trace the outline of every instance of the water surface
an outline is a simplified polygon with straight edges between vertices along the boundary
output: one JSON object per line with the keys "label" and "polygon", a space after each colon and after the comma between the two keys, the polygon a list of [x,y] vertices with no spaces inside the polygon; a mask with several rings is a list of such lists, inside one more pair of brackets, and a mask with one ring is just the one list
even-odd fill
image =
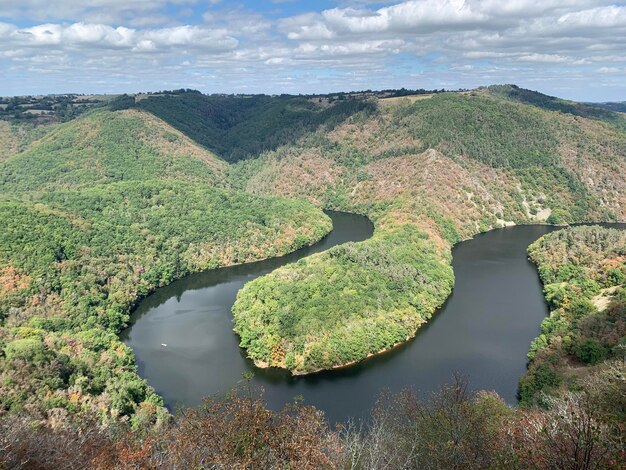
{"label": "water surface", "polygon": [[133,315],[131,326],[121,337],[135,351],[140,375],[148,380],[169,406],[179,403],[189,406],[198,405],[203,397],[226,392],[238,383],[245,372],[254,371],[253,383],[265,388],[265,398],[271,408],[278,408],[301,394],[305,401],[325,411],[332,422],[365,415],[383,388],[397,391],[410,386],[427,395],[449,381],[456,371],[469,377],[471,389],[496,390],[510,405],[516,402],[517,384],[526,367],[526,356],[531,340],[539,334],[541,321],[548,313],[535,267],[527,260],[527,245],[556,228],[548,226],[518,226],[491,231],[459,244],[453,250],[453,266],[456,278],[454,292],[446,303],[418,333],[415,339],[392,351],[369,359],[351,367],[302,377],[293,377],[281,370],[255,368],[238,346],[238,339],[233,332],[231,308],[238,290],[247,282],[284,264],[347,241],[360,241],[371,237],[373,227],[367,218],[350,214],[330,212],[334,228],[330,235],[316,245],[281,258],[191,275],[157,291],[143,301]]}

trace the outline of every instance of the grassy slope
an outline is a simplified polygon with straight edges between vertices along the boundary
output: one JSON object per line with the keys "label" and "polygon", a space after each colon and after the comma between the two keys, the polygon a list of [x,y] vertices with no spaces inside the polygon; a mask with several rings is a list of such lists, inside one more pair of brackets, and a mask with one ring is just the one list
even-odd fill
{"label": "grassy slope", "polygon": [[103,110],[91,113],[81,118],[61,125],[27,150],[6,160],[0,167],[2,192],[8,193],[78,187],[120,181],[162,178],[201,181],[214,184],[219,183],[226,166],[224,162],[151,114],[134,110],[114,111]]}
{"label": "grassy slope", "polygon": [[528,247],[530,258],[537,265],[551,313],[542,323],[541,335],[533,341],[529,354],[529,370],[520,383],[520,398],[522,403],[527,405],[542,400],[541,392],[548,393],[586,388],[589,376],[609,367],[607,361],[619,359],[614,365],[623,371],[623,362],[620,367],[626,343],[626,232],[594,226],[568,228],[545,236]]}
{"label": "grassy slope", "polygon": [[[260,365],[278,365],[299,373],[346,364],[411,337],[422,320],[428,318],[450,290],[446,273],[452,243],[477,233],[510,222],[604,220],[626,220],[626,133],[614,125],[524,104],[485,90],[462,94],[440,94],[427,99],[385,104],[375,115],[358,113],[329,133],[318,132],[293,145],[264,154],[259,160],[240,163],[230,170],[233,184],[254,193],[307,198],[315,204],[368,214],[374,221],[377,229],[373,238],[356,246],[359,270],[369,265],[385,266],[387,256],[392,256],[398,228],[420,235],[424,251],[434,256],[404,263],[424,278],[434,264],[439,281],[431,285],[431,296],[421,303],[410,303],[407,291],[387,288],[396,281],[392,272],[366,282],[369,295],[363,295],[358,312],[341,300],[362,285],[362,279],[332,283],[332,275],[345,269],[346,262],[329,254],[310,257],[294,267],[285,267],[244,287],[234,307],[236,327],[249,354]],[[341,351],[343,338],[332,336],[337,329],[345,333],[366,328],[370,337],[362,337],[348,357]],[[412,323],[407,336],[400,329],[385,336],[384,340],[375,339],[386,326],[393,330],[408,317]],[[303,300],[321,296],[328,308],[322,309]],[[292,315],[288,329],[279,324],[276,316]],[[408,306],[401,318],[393,316],[399,305]],[[371,319],[387,315],[388,319],[375,326]]]}

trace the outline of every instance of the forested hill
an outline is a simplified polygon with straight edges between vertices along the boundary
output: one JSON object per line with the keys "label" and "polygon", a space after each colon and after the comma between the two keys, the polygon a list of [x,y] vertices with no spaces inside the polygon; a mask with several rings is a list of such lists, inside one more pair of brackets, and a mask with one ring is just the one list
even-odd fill
{"label": "forested hill", "polygon": [[137,181],[157,178],[180,179],[216,184],[223,180],[227,163],[151,114],[137,110],[124,110],[120,111],[98,110],[66,123],[54,127],[42,138],[33,143],[22,152],[6,158],[0,169],[1,193],[78,187],[94,184],[133,180]]}
{"label": "forested hill", "polygon": [[[276,193],[291,197],[303,196],[323,206],[348,208],[356,203],[365,212],[375,203],[421,199],[424,205],[436,205],[438,214],[453,222],[462,237],[504,222],[600,220],[624,220],[626,183],[622,177],[626,169],[626,132],[622,124],[626,119],[623,115],[603,110],[599,118],[590,119],[568,106],[556,110],[542,102],[552,103],[557,99],[506,85],[464,92],[379,99],[375,101],[376,109],[355,113],[329,131],[324,129],[308,134],[297,142],[263,154],[260,158],[235,165],[230,175],[234,186],[261,193]],[[521,103],[516,94],[525,95]]]}
{"label": "forested hill", "polygon": [[[264,151],[295,143],[304,136],[321,127],[328,131],[349,117],[361,111],[374,115],[378,103],[398,101],[403,97],[410,99],[438,94],[443,91],[416,90],[412,96],[409,90],[389,90],[382,92],[365,92],[304,96],[283,95],[279,96],[257,95],[206,95],[194,90],[178,90],[174,91],[132,96],[124,95],[112,101],[109,107],[113,109],[135,108],[149,111],[198,143],[228,161],[233,162],[257,156]],[[577,103],[511,85],[494,85],[477,91],[496,97],[514,101],[544,110],[602,121],[626,129],[626,118],[608,107],[591,103]],[[460,95],[467,92],[453,92]]]}
{"label": "forested hill", "polygon": [[598,120],[602,120],[626,128],[626,119],[615,112],[625,110],[624,103],[581,103],[562,99],[512,85],[494,85],[487,88],[490,92],[527,104],[551,111],[555,111]]}
{"label": "forested hill", "polygon": [[331,105],[327,101],[291,96],[278,96],[256,95],[246,96],[206,95],[193,91],[182,91],[177,93],[149,95],[127,105],[140,109],[147,110],[226,160],[232,162],[258,155],[263,151],[274,149],[282,145],[292,144],[304,135],[313,131],[322,125],[330,129],[355,112],[373,108],[372,104],[362,100],[340,100]]}
{"label": "forested hill", "polygon": [[450,254],[451,244],[480,232],[505,225],[536,222],[561,223],[591,220],[626,220],[626,132],[613,122],[528,104],[491,88],[459,93],[445,93],[377,100],[376,111],[355,113],[331,131],[319,130],[292,144],[236,164],[231,170],[231,184],[254,193],[306,199],[320,206],[368,214],[377,226],[373,239],[310,257],[255,280],[241,290],[233,310],[241,344],[258,365],[285,367],[299,374],[336,367],[387,349],[414,335],[418,327],[427,321],[451,291]]}
{"label": "forested hill", "polygon": [[626,101],[623,101],[619,102],[608,102],[594,103],[590,103],[591,105],[599,107],[616,112],[625,113],[626,113]]}
{"label": "forested hill", "polygon": [[279,255],[317,241],[332,228],[320,208],[339,209],[368,215],[376,225],[373,237],[364,242],[339,246],[254,280],[240,292],[234,308],[235,326],[248,355],[260,366],[278,366],[300,374],[349,364],[408,340],[434,313],[452,291],[451,247],[476,233],[511,224],[626,220],[626,135],[621,114],[566,102],[513,87],[494,87],[463,92],[386,96],[367,93],[334,97],[205,96],[194,91],[118,98],[106,109],[94,109],[69,122],[39,127],[3,122],[0,130],[0,334],[0,413],[25,413],[44,421],[88,415],[100,422],[129,422],[138,430],[160,423],[165,414],[159,398],[138,375],[132,353],[116,338],[134,303],[148,292],[190,272]]}
{"label": "forested hill", "polygon": [[282,255],[317,241],[331,230],[330,218],[308,203],[231,191],[226,180],[228,164],[152,114],[135,109],[113,111],[99,108],[66,123],[46,126],[0,121],[0,143],[6,143],[0,158],[0,415],[26,413],[38,420],[61,414],[65,423],[85,414],[103,423],[130,420],[139,428],[159,422],[166,414],[160,399],[138,374],[132,353],[117,337],[137,301],[155,289],[191,272]]}
{"label": "forested hill", "polygon": [[[609,418],[626,434],[626,396],[617,384],[626,371],[623,360],[626,341],[626,232],[597,226],[580,226],[555,232],[541,238],[529,247],[530,258],[537,266],[551,312],[542,322],[541,333],[533,342],[528,354],[529,368],[520,385],[520,398],[523,404],[540,403],[550,395],[566,394],[568,390],[581,390],[594,388]],[[589,378],[595,375],[595,380]]]}

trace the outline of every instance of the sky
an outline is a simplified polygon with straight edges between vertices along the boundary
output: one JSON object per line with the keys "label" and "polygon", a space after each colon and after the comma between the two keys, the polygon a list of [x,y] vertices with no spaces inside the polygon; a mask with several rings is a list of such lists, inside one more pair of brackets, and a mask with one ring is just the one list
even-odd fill
{"label": "sky", "polygon": [[308,93],[395,88],[455,89],[509,83],[565,98],[583,101],[626,101],[626,2],[587,0],[421,0],[383,2],[366,0],[269,1],[185,0],[0,0],[0,96],[57,93],[130,93],[190,87],[208,93]]}

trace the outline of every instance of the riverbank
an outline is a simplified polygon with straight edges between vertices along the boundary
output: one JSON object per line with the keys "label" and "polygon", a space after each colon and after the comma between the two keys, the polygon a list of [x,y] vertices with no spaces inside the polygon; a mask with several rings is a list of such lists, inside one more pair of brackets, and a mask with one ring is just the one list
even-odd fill
{"label": "riverbank", "polygon": [[[264,397],[271,409],[279,409],[298,395],[325,412],[332,423],[362,416],[371,408],[381,390],[387,388],[396,393],[409,386],[427,394],[448,382],[455,371],[463,371],[469,377],[471,389],[495,390],[511,405],[515,405],[519,378],[526,372],[526,352],[547,312],[536,269],[527,259],[526,249],[535,239],[556,228],[544,225],[521,225],[476,235],[473,239],[454,245],[452,263],[456,278],[454,290],[439,311],[417,330],[416,338],[405,342],[382,354],[377,354],[348,367],[302,376],[293,376],[285,370],[273,368],[259,369],[246,357],[246,351],[238,349],[238,338],[234,333],[230,308],[240,288],[256,276],[275,271],[281,265],[261,263],[254,275],[248,270],[256,265],[236,267],[198,275],[163,288],[140,305],[131,330],[124,340],[135,352],[141,377],[145,377],[173,410],[177,404],[196,407],[206,396],[226,392],[240,381],[243,375],[252,375],[252,386],[265,389]],[[339,226],[340,230],[353,229],[359,219],[354,218]],[[160,346],[161,342],[168,343],[167,349]]]}
{"label": "riverbank", "polygon": [[246,349],[249,358],[273,367],[282,367],[299,374],[346,365],[388,349],[412,336],[445,300],[451,292],[454,280],[450,263],[451,257],[413,224],[399,224],[379,229],[370,240],[363,243],[342,245],[293,265],[288,265],[249,283],[239,292],[233,308],[235,330],[241,339],[240,346]]}
{"label": "riverbank", "polygon": [[116,337],[124,327],[135,304],[159,288],[196,271],[285,253],[319,240],[331,230],[331,220],[309,203],[259,197],[212,188],[199,183],[168,181],[143,181],[98,185],[84,189],[53,191],[1,199],[0,218],[5,222],[0,231],[0,345],[0,371],[3,385],[0,389],[0,411],[18,412],[25,409],[44,415],[53,408],[69,414],[94,413],[104,422],[116,421],[126,416],[144,424],[158,422],[166,418],[161,399],[137,373],[133,352]]}
{"label": "riverbank", "polygon": [[[606,374],[607,364],[615,360],[619,362],[623,359],[623,340],[626,333],[624,322],[626,313],[626,225],[615,225],[622,230],[596,226],[579,226],[566,229],[546,236],[531,245],[528,250],[531,260],[536,264],[550,312],[541,325],[541,334],[533,340],[528,354],[529,369],[520,382],[520,399],[522,404],[529,405],[544,402],[551,395],[562,395],[573,390],[587,390],[592,376],[596,377],[594,387],[603,386],[608,387],[609,377],[600,378]],[[606,297],[601,309],[594,301],[603,293],[609,293],[611,298]]]}

